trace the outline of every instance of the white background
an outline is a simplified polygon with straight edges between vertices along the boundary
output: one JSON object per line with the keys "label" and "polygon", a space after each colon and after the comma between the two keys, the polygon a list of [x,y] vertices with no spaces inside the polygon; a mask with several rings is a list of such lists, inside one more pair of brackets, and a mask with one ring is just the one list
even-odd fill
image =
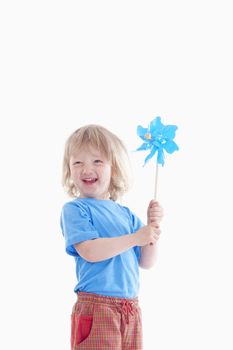
{"label": "white background", "polygon": [[79,126],[90,123],[99,123],[117,134],[125,143],[129,151],[134,174],[134,183],[124,202],[145,221],[146,206],[153,195],[155,165],[152,160],[144,169],[142,164],[146,154],[131,152],[142,143],[136,134],[136,125],[146,126],[155,117],[160,115],[164,124],[178,124],[176,140],[181,150],[166,157],[165,165],[159,172],[158,197],[165,211],[157,266],[149,271],[141,271],[141,287],[140,298],[143,316],[145,350],[232,349],[232,317],[233,313],[232,296],[232,156],[232,63],[232,14],[229,1],[136,1],[105,1],[101,0],[89,1],[2,1],[0,6],[1,64],[1,116],[0,139],[1,165],[1,246],[0,250],[1,286],[0,310],[1,324],[0,348],[5,350],[18,348],[26,350],[46,349],[69,350],[70,314],[75,297],[73,289],[76,282],[73,259],[65,254],[63,238],[60,231],[59,218],[62,205],[68,200],[61,186],[61,166],[64,141]]}

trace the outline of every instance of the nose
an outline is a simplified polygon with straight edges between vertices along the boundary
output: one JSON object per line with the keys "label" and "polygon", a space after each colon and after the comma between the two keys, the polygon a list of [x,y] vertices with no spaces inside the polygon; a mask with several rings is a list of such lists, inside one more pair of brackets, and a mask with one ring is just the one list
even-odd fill
{"label": "nose", "polygon": [[93,173],[92,172],[92,166],[88,164],[85,164],[82,169],[82,173],[86,175],[89,174]]}

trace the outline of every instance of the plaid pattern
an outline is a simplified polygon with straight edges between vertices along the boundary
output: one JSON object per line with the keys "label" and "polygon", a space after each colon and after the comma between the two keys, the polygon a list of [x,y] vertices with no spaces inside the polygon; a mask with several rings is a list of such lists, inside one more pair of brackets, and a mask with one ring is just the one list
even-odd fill
{"label": "plaid pattern", "polygon": [[88,293],[80,292],[78,295],[78,299],[73,308],[71,318],[71,350],[142,350],[142,336],[141,313],[137,298],[133,299],[117,298]]}

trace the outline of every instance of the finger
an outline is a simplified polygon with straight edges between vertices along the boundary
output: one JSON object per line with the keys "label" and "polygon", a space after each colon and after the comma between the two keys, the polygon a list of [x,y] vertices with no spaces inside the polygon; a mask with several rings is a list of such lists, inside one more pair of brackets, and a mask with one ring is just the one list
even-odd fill
{"label": "finger", "polygon": [[150,220],[150,225],[151,223],[154,227],[159,228],[160,222],[161,224],[161,219],[152,219],[154,220]]}
{"label": "finger", "polygon": [[163,215],[163,211],[160,210],[150,209],[148,213],[149,216],[155,216],[162,217]]}
{"label": "finger", "polygon": [[150,219],[150,223],[155,223],[159,224],[161,222],[162,218],[158,217],[153,217],[151,218],[150,216],[149,221]]}
{"label": "finger", "polygon": [[151,212],[150,214],[149,212],[149,217],[154,218],[158,218],[156,217],[161,218],[162,218],[163,214],[159,212]]}
{"label": "finger", "polygon": [[157,201],[153,200],[151,200],[149,206],[149,208],[154,208],[159,206],[159,203]]}
{"label": "finger", "polygon": [[150,224],[153,228],[158,229],[159,229],[159,222],[156,220],[152,221],[151,220]]}
{"label": "finger", "polygon": [[161,216],[153,215],[147,217],[151,220],[150,221],[162,220],[161,219],[163,218]]}
{"label": "finger", "polygon": [[148,219],[151,221],[161,221],[162,220],[162,216],[154,215],[148,215]]}
{"label": "finger", "polygon": [[149,208],[156,207],[154,206],[159,206],[159,202],[153,199],[149,202]]}
{"label": "finger", "polygon": [[155,206],[155,207],[150,208],[149,211],[149,212],[161,214],[160,215],[164,214],[163,213],[163,209],[160,207]]}
{"label": "finger", "polygon": [[159,229],[159,225],[158,222],[154,221],[149,223],[151,224],[149,225],[153,228],[154,232],[157,232],[155,231]]}

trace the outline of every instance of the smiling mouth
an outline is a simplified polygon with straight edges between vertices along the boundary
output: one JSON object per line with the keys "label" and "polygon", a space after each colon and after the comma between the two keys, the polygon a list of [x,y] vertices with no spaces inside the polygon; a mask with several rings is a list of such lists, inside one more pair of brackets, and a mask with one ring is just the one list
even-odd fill
{"label": "smiling mouth", "polygon": [[87,179],[82,179],[82,181],[86,184],[92,184],[96,182],[97,180],[97,178],[85,178]]}

